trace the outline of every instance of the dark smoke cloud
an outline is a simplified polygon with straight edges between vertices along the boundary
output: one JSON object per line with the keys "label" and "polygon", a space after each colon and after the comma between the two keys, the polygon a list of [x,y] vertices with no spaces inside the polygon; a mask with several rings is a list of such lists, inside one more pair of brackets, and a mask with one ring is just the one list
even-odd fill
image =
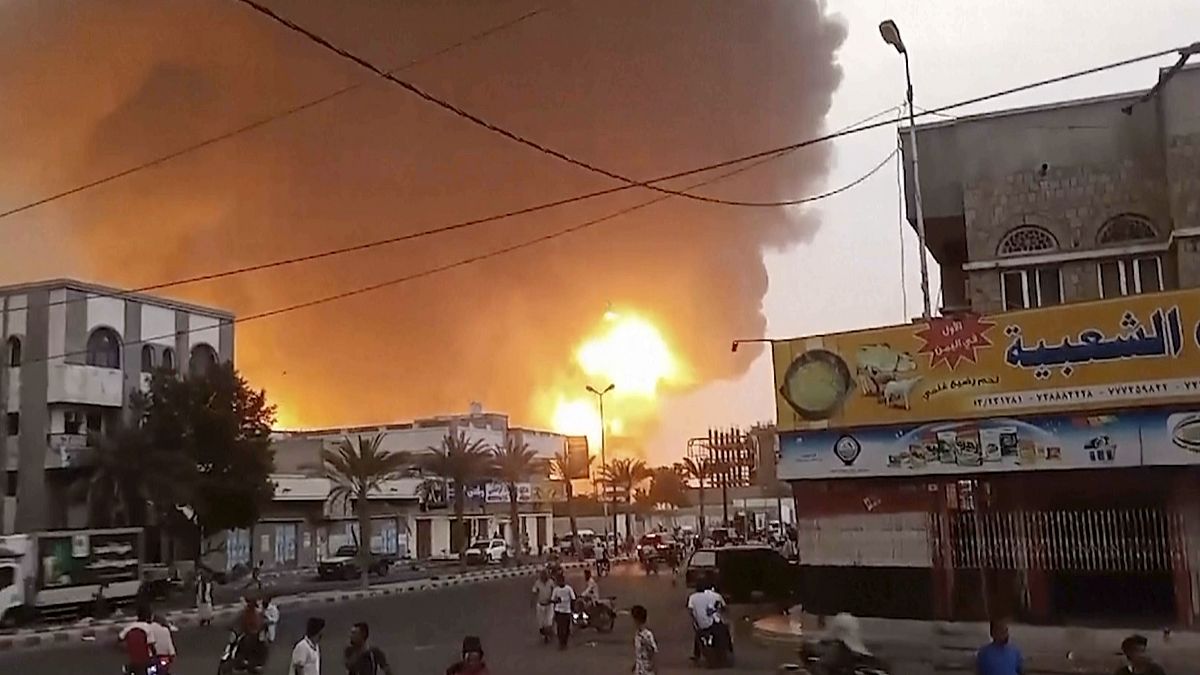
{"label": "dark smoke cloud", "polygon": [[[656,319],[699,383],[744,373],[751,355],[728,353],[728,337],[761,335],[765,323],[760,304],[768,283],[760,252],[806,239],[814,224],[801,210],[745,210],[675,200],[547,244],[394,288],[239,328],[239,365],[295,418],[312,425],[388,420],[463,408],[473,398],[533,424],[535,392],[569,374],[571,353],[610,302]],[[0,233],[27,232],[0,250],[1,276],[68,271],[117,285],[138,285],[425,228],[611,185],[603,179],[503,140],[380,82],[334,101],[158,168],[0,223]],[[817,1],[753,2],[567,2],[502,33],[452,52],[403,74],[435,93],[537,140],[627,175],[650,177],[817,135],[841,75],[834,56],[845,30]],[[234,3],[95,2],[7,3],[0,18],[0,132],[4,206],[107,173],[369,76]],[[249,313],[427,268],[578,222],[654,196],[633,190],[618,196],[373,252],[172,291],[176,295]],[[530,3],[275,3],[281,12],[387,67],[396,66],[532,9]],[[753,199],[791,198],[818,190],[829,152],[815,147],[706,189],[708,194]],[[30,262],[34,243],[63,255]]]}

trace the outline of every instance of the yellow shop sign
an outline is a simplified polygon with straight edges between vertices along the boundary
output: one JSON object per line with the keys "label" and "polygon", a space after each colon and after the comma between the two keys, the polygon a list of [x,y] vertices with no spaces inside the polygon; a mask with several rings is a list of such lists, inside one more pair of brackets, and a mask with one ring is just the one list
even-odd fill
{"label": "yellow shop sign", "polygon": [[836,428],[1070,411],[1113,409],[1200,401],[1200,289],[1128,297],[988,316],[968,315],[935,318],[928,322],[781,341],[773,344],[779,430]]}

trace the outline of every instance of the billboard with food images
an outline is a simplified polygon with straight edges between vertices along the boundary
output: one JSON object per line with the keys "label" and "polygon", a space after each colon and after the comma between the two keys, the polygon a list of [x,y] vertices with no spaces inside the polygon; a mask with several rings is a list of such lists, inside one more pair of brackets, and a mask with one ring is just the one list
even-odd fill
{"label": "billboard with food images", "polygon": [[859,477],[932,475],[1074,469],[1097,469],[1138,466],[1186,465],[1200,463],[1200,410],[1164,408],[1132,410],[1108,414],[1081,413],[943,421],[909,425],[794,431],[780,434],[780,455],[776,473],[783,480]]}
{"label": "billboard with food images", "polygon": [[846,428],[1124,408],[1200,402],[1200,289],[1135,296],[987,316],[957,315],[896,326],[775,342],[773,346],[779,431]]}

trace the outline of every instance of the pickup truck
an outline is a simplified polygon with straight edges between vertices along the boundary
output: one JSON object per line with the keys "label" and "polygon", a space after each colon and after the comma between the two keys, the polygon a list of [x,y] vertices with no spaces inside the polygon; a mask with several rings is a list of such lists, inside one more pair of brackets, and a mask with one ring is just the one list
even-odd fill
{"label": "pickup truck", "polygon": [[[319,561],[318,566],[318,575],[321,580],[330,580],[341,579],[346,580],[359,578],[361,574],[358,556],[358,547],[351,545],[345,545],[338,548],[333,556]],[[382,577],[387,574],[390,566],[397,562],[397,557],[393,554],[389,554],[372,552],[368,572]]]}

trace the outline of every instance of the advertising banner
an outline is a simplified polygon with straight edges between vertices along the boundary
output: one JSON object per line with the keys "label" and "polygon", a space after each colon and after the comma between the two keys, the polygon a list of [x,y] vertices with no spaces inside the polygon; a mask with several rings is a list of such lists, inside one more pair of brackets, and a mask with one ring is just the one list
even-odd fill
{"label": "advertising banner", "polygon": [[589,477],[590,471],[588,440],[586,436],[567,436],[567,443],[568,475],[564,478],[573,479],[585,479]]}
{"label": "advertising banner", "polygon": [[946,422],[855,429],[798,431],[781,434],[778,476],[785,481],[822,478],[933,475],[1195,464],[1200,463],[1200,410],[1165,409],[1131,411],[1127,413],[1059,415]]}
{"label": "advertising banner", "polygon": [[907,424],[932,421],[997,417],[1200,402],[1200,289],[1128,297],[988,316],[968,315],[934,318],[929,322],[774,342],[773,346],[779,431]]}

